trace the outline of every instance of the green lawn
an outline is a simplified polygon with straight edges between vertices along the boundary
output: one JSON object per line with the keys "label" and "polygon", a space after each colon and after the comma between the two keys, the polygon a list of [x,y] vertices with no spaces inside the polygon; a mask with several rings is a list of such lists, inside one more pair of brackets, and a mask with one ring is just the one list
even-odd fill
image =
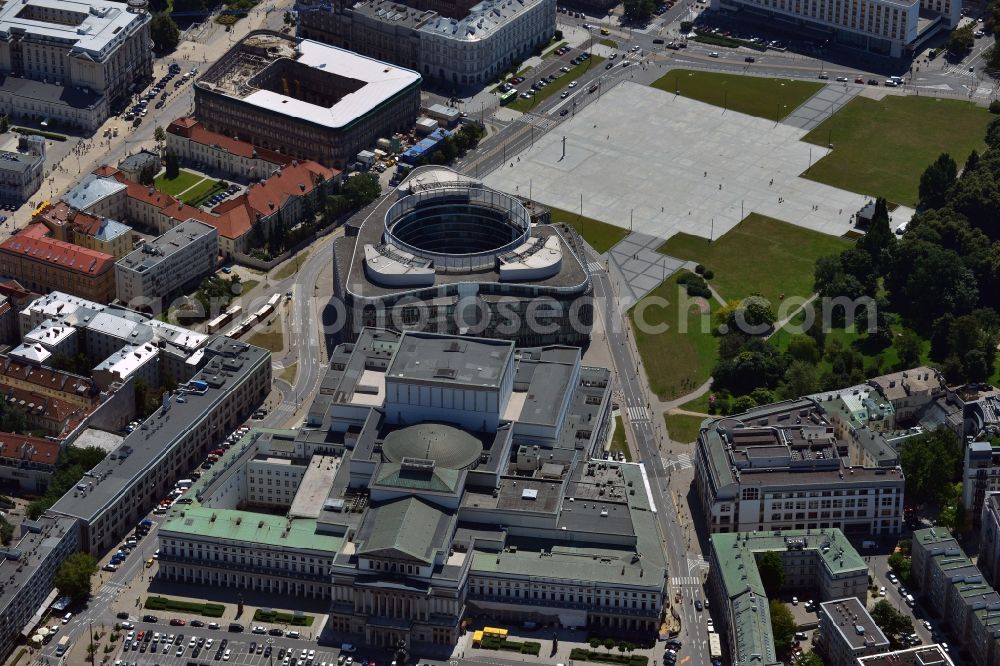
{"label": "green lawn", "polygon": [[247,280],[241,280],[242,288],[241,295],[245,296],[256,286],[261,282],[253,279]]}
{"label": "green lawn", "polygon": [[669,72],[652,84],[656,88],[742,113],[777,121],[786,116],[821,89],[824,84],[788,79],[780,79],[680,69],[676,69]]}
{"label": "green lawn", "polygon": [[193,206],[199,206],[213,195],[226,189],[225,187],[219,184],[219,181],[212,179],[206,179],[186,192],[181,198],[183,202]]}
{"label": "green lawn", "polygon": [[945,151],[961,165],[972,149],[983,150],[986,125],[992,117],[987,110],[968,102],[921,96],[888,96],[879,101],[858,97],[806,135],[805,140],[821,146],[834,145],[833,151],[805,172],[805,177],[837,187],[872,196],[881,196],[898,203],[910,206],[917,204],[919,180],[925,168]]}
{"label": "green lawn", "polygon": [[551,222],[565,224],[574,228],[592,248],[599,253],[606,252],[617,243],[628,235],[629,231],[597,220],[556,208],[551,208]]}
{"label": "green lawn", "polygon": [[703,394],[681,405],[680,408],[685,410],[703,413],[708,413],[709,409],[709,397],[712,395],[712,391],[708,391]]}
{"label": "green lawn", "polygon": [[[591,56],[590,58],[573,67],[569,71],[550,83],[539,91],[530,99],[525,99],[518,96],[516,100],[507,105],[510,109],[522,112],[529,111],[539,102],[559,92],[572,81],[579,77],[589,69],[600,65],[605,59],[599,56]],[[530,78],[525,83],[533,82]]]}
{"label": "green lawn", "polygon": [[279,378],[284,381],[290,385],[293,385],[297,372],[297,363],[293,363],[287,367],[282,370],[279,375]]}
{"label": "green lawn", "polygon": [[273,327],[269,326],[260,332],[253,334],[247,342],[252,345],[267,349],[273,352],[280,352],[284,347],[283,335],[280,327]]}
{"label": "green lawn", "polygon": [[612,48],[618,48],[618,43],[611,39],[607,38],[603,38],[599,40],[599,43],[605,46]]}
{"label": "green lawn", "polygon": [[171,196],[175,196],[201,181],[204,177],[198,174],[181,169],[175,179],[167,179],[164,173],[154,179],[154,186],[160,191]]}
{"label": "green lawn", "polygon": [[615,416],[615,427],[610,448],[611,454],[623,453],[625,460],[631,462],[632,458],[627,442],[624,422],[621,416]]}
{"label": "green lawn", "polygon": [[695,416],[684,414],[665,414],[666,428],[671,439],[677,442],[684,443],[692,443],[696,441],[700,431],[700,426],[705,417]]}
{"label": "green lawn", "polygon": [[[681,314],[677,305],[679,289],[676,279],[686,271],[680,271],[661,284],[629,311],[632,326],[645,370],[652,390],[662,399],[672,399],[689,392],[707,380],[717,359],[717,340],[711,334],[710,314],[702,315],[695,306]],[[644,326],[640,326],[635,320],[643,305],[647,306],[643,313]],[[650,329],[661,324],[667,324],[667,329],[661,332]],[[686,331],[679,330],[682,315]],[[655,299],[664,299],[666,304]]]}
{"label": "green lawn", "polygon": [[782,295],[807,297],[812,294],[815,261],[822,256],[839,253],[851,245],[850,241],[820,233],[758,214],[751,214],[718,240],[710,243],[707,239],[682,233],[675,235],[658,248],[659,252],[681,259],[698,262],[715,273],[711,285],[728,301],[736,300],[755,292],[765,296],[777,309]]}

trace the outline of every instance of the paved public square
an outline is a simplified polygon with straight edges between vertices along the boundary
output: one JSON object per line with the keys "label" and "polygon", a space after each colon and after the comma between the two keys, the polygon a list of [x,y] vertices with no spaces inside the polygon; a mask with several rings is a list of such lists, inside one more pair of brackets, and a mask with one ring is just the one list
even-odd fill
{"label": "paved public square", "polygon": [[800,174],[829,151],[800,141],[805,132],[799,128],[730,111],[637,84],[623,82],[568,120],[539,138],[532,147],[484,179],[489,186],[573,212],[583,214],[623,228],[630,228],[665,240],[679,231],[717,239],[752,211],[832,235],[843,235],[851,226],[851,216],[866,203],[867,197],[800,178]]}

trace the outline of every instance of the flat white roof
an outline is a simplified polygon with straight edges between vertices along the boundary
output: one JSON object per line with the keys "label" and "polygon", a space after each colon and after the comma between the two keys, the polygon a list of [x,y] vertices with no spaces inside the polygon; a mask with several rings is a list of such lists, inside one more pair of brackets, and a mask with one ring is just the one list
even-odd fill
{"label": "flat white roof", "polygon": [[366,84],[355,92],[347,94],[331,107],[323,107],[267,90],[258,90],[244,97],[243,101],[271,111],[275,111],[330,128],[343,127],[363,116],[382,103],[421,80],[421,76],[417,72],[377,60],[349,51],[310,40],[303,40],[297,47],[299,54],[298,63],[344,77],[362,81]]}
{"label": "flat white roof", "polygon": [[[17,0],[6,3],[0,10],[0,34],[8,35],[14,30],[23,30],[26,34],[45,39],[62,40],[73,44],[72,51],[102,58],[108,55],[112,48],[118,46],[140,26],[150,19],[148,14],[128,12],[126,4],[104,0]],[[42,13],[56,12],[75,15],[79,20],[79,24],[63,23],[39,18]],[[38,7],[39,15],[35,17],[19,16],[25,8]]]}

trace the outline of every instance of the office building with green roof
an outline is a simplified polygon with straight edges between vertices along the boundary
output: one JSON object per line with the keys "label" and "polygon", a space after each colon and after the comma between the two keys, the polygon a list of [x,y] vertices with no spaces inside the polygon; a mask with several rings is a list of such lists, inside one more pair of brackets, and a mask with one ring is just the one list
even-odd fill
{"label": "office building with green roof", "polygon": [[710,568],[708,594],[716,611],[717,628],[730,653],[732,664],[776,665],[780,663],[773,641],[767,595],[758,570],[757,558],[765,552],[777,552],[783,561],[785,574],[783,588],[793,590],[812,591],[823,601],[855,597],[863,603],[867,598],[868,570],[864,561],[839,529],[828,529],[728,533],[712,534],[711,539]]}

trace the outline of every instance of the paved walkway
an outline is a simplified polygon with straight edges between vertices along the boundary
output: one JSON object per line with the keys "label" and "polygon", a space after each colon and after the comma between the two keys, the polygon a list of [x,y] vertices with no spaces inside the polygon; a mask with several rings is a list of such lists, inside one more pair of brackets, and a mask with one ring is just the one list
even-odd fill
{"label": "paved walkway", "polygon": [[785,124],[808,131],[813,129],[849,102],[863,89],[856,84],[835,83],[835,84],[827,85],[797,108],[782,121]]}
{"label": "paved walkway", "polygon": [[657,248],[663,243],[663,239],[636,231],[625,238],[613,247],[606,255],[611,280],[618,297],[618,302],[623,312],[641,299],[676,271],[685,266],[685,261],[657,252]]}

